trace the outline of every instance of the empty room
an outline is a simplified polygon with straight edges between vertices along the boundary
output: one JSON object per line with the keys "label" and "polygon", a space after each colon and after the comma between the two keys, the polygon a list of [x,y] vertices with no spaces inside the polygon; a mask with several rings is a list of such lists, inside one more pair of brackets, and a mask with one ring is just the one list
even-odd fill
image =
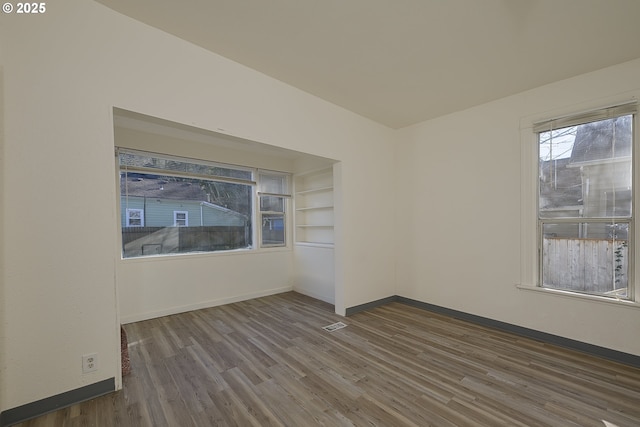
{"label": "empty room", "polygon": [[308,426],[640,426],[640,245],[640,227],[634,224],[640,184],[640,159],[635,150],[640,120],[640,2],[629,0],[324,0],[184,0],[70,0],[34,3],[4,2],[0,23],[0,426]]}

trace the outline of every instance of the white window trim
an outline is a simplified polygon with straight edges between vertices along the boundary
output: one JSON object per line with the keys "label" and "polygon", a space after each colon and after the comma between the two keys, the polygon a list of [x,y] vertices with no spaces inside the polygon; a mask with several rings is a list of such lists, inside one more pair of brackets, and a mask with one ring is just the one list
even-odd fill
{"label": "white window trim", "polygon": [[[142,209],[128,208],[126,210],[126,227],[144,227],[144,210]],[[140,214],[141,225],[131,225],[130,221],[131,219],[130,213],[132,213],[133,212],[139,212]]]}
{"label": "white window trim", "polygon": [[[256,195],[257,199],[255,203],[258,213],[257,219],[259,222],[259,227],[257,227],[257,246],[262,249],[288,248],[290,246],[289,237],[289,232],[291,225],[289,220],[291,207],[290,202],[291,196],[292,178],[290,173],[262,169],[258,169],[256,175],[258,183]],[[267,244],[263,244],[262,225],[264,220],[264,216],[269,214],[282,214],[284,221],[284,239],[283,243]],[[262,191],[261,181],[260,176],[264,174],[267,175],[278,175],[286,178],[286,187],[282,193],[274,193]],[[284,199],[284,212],[268,211],[261,211],[260,197],[267,196],[280,197]]]}
{"label": "white window trim", "polygon": [[[189,222],[188,217],[190,216],[189,215],[188,211],[173,211],[174,226],[188,226]],[[178,225],[178,217],[177,219],[178,214],[183,214],[185,215],[184,222],[185,220],[185,224],[183,225]]]}
{"label": "white window trim", "polygon": [[521,290],[534,292],[544,294],[551,296],[582,300],[592,302],[617,305],[617,306],[636,309],[640,310],[640,302],[626,299],[619,299],[589,294],[580,293],[544,287],[518,284],[516,287]]}
{"label": "white window trim", "polygon": [[[548,288],[539,286],[538,222],[538,159],[537,134],[534,130],[534,124],[540,122],[549,117],[558,117],[576,115],[581,111],[587,111],[600,109],[607,105],[620,105],[640,99],[640,91],[635,91],[607,100],[594,101],[584,104],[521,118],[520,123],[520,189],[521,193],[520,214],[520,280],[516,287],[525,291],[532,291],[544,294],[616,305],[640,309],[640,287],[638,283],[640,276],[640,262],[633,262],[632,281],[629,285],[629,298],[624,300],[613,297],[606,297]],[[633,183],[634,193],[640,192],[640,153],[638,148],[640,135],[640,111],[636,116],[633,124],[634,140],[634,145]],[[635,223],[633,229],[634,247],[631,252],[635,261],[640,247],[640,221]],[[640,209],[640,200],[633,195],[636,210]]]}

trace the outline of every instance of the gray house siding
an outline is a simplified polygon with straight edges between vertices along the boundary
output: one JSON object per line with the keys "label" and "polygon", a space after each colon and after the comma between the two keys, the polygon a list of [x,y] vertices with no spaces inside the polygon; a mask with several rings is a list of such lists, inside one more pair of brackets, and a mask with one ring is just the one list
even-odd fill
{"label": "gray house siding", "polygon": [[219,208],[207,203],[200,203],[204,225],[229,226],[243,226],[248,219],[242,214],[221,208]]}
{"label": "gray house siding", "polygon": [[144,214],[144,226],[149,227],[170,227],[174,226],[174,211],[188,212],[188,226],[244,226],[246,222],[246,217],[239,213],[207,203],[195,201],[191,201],[151,198],[147,198],[139,196],[121,196],[121,226],[126,229],[127,223],[126,213],[127,209],[142,209]]}
{"label": "gray house siding", "polygon": [[[251,246],[251,230],[248,218],[239,213],[210,203],[197,201],[164,199],[155,197],[123,196],[121,202],[122,243],[124,258],[151,255],[223,250],[245,248]],[[127,226],[127,209],[138,209],[143,210],[144,221],[134,226]],[[187,226],[175,226],[174,215],[176,211],[188,213]]]}

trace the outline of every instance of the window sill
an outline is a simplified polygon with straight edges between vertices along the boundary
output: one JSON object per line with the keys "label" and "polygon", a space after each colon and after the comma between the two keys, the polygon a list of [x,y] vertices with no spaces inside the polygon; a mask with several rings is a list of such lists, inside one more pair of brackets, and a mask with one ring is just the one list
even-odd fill
{"label": "window sill", "polygon": [[172,261],[182,259],[209,258],[213,257],[236,256],[240,256],[255,255],[273,252],[291,252],[293,247],[289,246],[266,247],[258,248],[249,248],[226,250],[203,252],[196,252],[169,254],[153,255],[124,258],[120,257],[120,261],[127,263],[144,262],[155,262]]}
{"label": "window sill", "polygon": [[573,292],[527,285],[518,285],[516,286],[519,290],[530,291],[574,299],[581,299],[587,301],[608,304],[634,309],[640,309],[640,303],[635,301],[618,299],[614,298],[592,295],[582,294]]}
{"label": "window sill", "polygon": [[294,246],[305,246],[309,247],[326,248],[333,249],[334,247],[334,243],[310,242],[312,241],[296,241]]}

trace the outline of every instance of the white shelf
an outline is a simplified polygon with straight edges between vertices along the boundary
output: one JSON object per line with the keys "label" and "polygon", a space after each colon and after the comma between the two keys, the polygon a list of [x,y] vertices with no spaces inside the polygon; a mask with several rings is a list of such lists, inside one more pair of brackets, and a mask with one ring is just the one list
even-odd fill
{"label": "white shelf", "polygon": [[297,211],[301,211],[320,210],[334,209],[333,205],[326,205],[324,206],[317,206],[301,207],[294,209]]}
{"label": "white shelf", "polygon": [[300,246],[310,247],[327,248],[334,248],[334,244],[332,243],[321,243],[315,242],[299,241],[295,243],[295,245]]}
{"label": "white shelf", "polygon": [[333,168],[328,168],[295,175],[294,180],[295,190],[295,239],[296,243],[309,246],[318,245],[325,247],[332,247],[334,238],[333,233],[334,222],[333,211]]}
{"label": "white shelf", "polygon": [[296,177],[303,177],[305,178],[313,175],[314,176],[330,176],[332,180],[333,171],[332,167],[322,167],[324,168],[301,172],[296,174]]}
{"label": "white shelf", "polygon": [[333,191],[333,187],[321,187],[317,188],[313,188],[296,192],[295,194],[300,195],[313,193],[320,192],[324,192]]}

